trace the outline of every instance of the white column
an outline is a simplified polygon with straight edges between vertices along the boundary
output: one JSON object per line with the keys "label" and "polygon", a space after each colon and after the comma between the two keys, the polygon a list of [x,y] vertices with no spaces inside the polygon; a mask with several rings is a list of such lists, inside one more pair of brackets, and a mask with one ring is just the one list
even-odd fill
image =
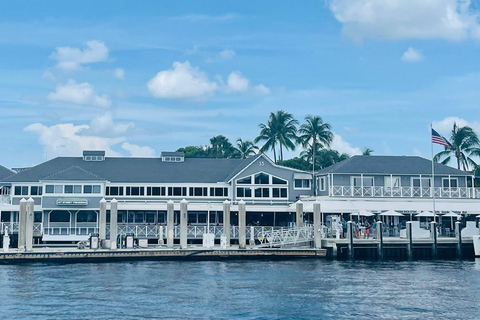
{"label": "white column", "polygon": [[223,203],[223,234],[225,234],[226,238],[226,246],[229,247],[230,245],[230,217],[231,205],[229,201],[225,200]]}
{"label": "white column", "polygon": [[188,203],[184,198],[180,203],[180,245],[181,249],[187,249],[187,230],[188,210]]}
{"label": "white column", "polygon": [[18,249],[23,250],[25,249],[26,231],[26,208],[27,202],[25,198],[21,198],[19,206],[18,228]]}
{"label": "white column", "polygon": [[114,250],[117,249],[117,235],[118,229],[117,231],[118,225],[117,227],[118,211],[118,203],[116,199],[112,199],[111,201],[110,216],[110,249]]}
{"label": "white column", "polygon": [[304,219],[303,202],[299,200],[296,203],[296,224],[297,228],[300,228],[304,226]]}
{"label": "white column", "polygon": [[245,202],[241,199],[238,203],[238,218],[239,236],[238,234],[239,240],[239,248],[242,249],[246,249],[246,228],[245,230],[246,224],[246,213]]}
{"label": "white column", "polygon": [[33,235],[34,213],[34,199],[30,197],[27,201],[26,208],[26,213],[25,234],[25,250],[27,251],[31,251],[33,247]]}
{"label": "white column", "polygon": [[320,247],[321,249],[321,237],[320,226],[321,228],[320,221],[321,209],[320,202],[316,201],[313,204],[313,210],[314,230],[314,240],[315,248],[319,249]]}
{"label": "white column", "polygon": [[105,240],[106,238],[106,201],[103,197],[100,201],[99,208],[100,206],[99,217],[99,237],[100,241]]}
{"label": "white column", "polygon": [[171,248],[174,244],[174,202],[170,199],[167,203],[167,246]]}

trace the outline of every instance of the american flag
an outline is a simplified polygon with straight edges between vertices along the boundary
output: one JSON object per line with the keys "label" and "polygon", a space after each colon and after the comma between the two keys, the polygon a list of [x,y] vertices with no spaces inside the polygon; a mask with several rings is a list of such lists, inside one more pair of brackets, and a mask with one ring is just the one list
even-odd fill
{"label": "american flag", "polygon": [[442,145],[446,147],[449,147],[450,145],[447,140],[432,128],[432,142],[438,144]]}

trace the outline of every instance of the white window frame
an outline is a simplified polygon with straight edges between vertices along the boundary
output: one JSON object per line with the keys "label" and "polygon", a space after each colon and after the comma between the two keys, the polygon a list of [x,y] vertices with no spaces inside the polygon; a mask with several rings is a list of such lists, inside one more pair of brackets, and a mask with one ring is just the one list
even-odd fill
{"label": "white window frame", "polygon": [[[446,177],[442,178],[442,183],[441,187],[444,189],[459,188],[458,179],[458,178],[447,177],[445,178]],[[458,186],[455,187],[451,187],[451,181],[454,180],[456,181],[456,185]],[[448,187],[444,187],[444,181],[447,180],[448,180]]]}

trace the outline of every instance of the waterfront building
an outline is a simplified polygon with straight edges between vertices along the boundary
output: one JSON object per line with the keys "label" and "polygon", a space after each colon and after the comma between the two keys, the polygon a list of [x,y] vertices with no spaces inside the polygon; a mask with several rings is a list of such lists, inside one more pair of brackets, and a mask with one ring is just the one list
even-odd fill
{"label": "waterfront building", "polygon": [[[2,200],[0,204],[0,232],[4,232],[6,225],[13,234],[18,230],[20,199],[34,199],[34,237],[37,242],[68,242],[86,240],[90,234],[99,232],[99,215],[102,199],[106,200],[108,235],[110,202],[114,199],[118,202],[117,234],[133,233],[135,237],[156,240],[165,236],[168,200],[174,201],[174,225],[180,223],[180,200],[188,200],[188,237],[190,241],[200,240],[207,227],[218,239],[223,230],[224,205],[228,204],[230,211],[231,239],[238,239],[238,201],[246,201],[247,237],[255,237],[262,230],[296,225],[296,202],[302,200],[305,221],[313,223],[313,201],[320,201],[323,225],[329,226],[334,216],[350,219],[350,214],[365,209],[377,214],[389,210],[397,210],[408,215],[432,209],[433,197],[438,211],[478,214],[480,190],[473,186],[473,177],[470,173],[435,163],[435,182],[432,178],[431,161],[419,157],[405,156],[355,156],[317,172],[314,180],[311,173],[276,165],[264,153],[244,159],[185,158],[182,152],[163,152],[159,158],[138,158],[106,157],[104,151],[84,151],[82,157],[59,157],[14,174],[11,170],[0,177]],[[399,226],[395,233],[399,233],[401,222],[397,216],[387,222]],[[175,226],[175,238],[179,238],[179,229]]]}

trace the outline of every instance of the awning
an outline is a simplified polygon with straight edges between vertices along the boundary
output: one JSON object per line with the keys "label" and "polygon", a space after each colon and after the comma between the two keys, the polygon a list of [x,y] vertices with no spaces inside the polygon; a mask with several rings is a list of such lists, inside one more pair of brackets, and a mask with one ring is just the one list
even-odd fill
{"label": "awning", "polygon": [[294,173],[294,179],[312,179],[312,175],[307,173]]}

